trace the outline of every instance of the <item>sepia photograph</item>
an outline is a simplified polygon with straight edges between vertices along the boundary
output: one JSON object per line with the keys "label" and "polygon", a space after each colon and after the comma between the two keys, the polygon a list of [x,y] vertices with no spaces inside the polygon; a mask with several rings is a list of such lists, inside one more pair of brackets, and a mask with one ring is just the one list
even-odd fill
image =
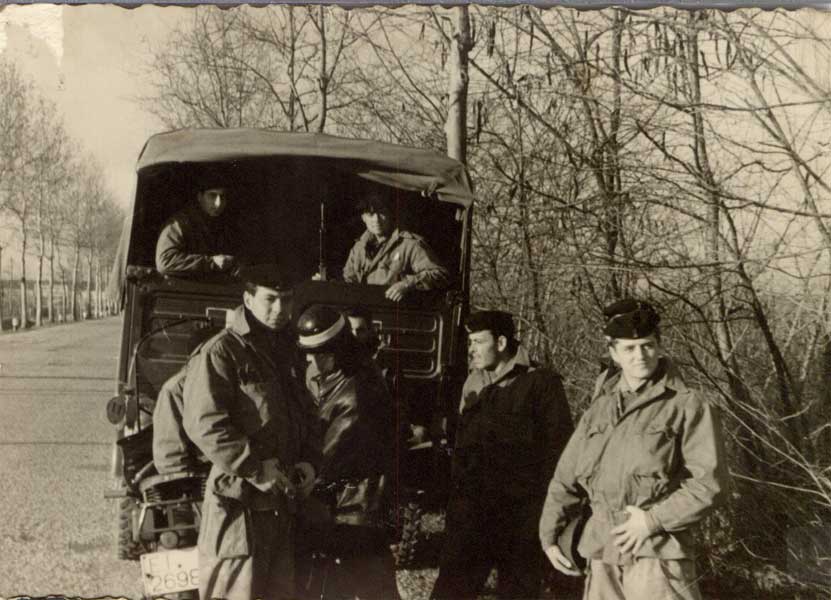
{"label": "sepia photograph", "polygon": [[800,8],[646,5],[328,5],[298,2],[249,5],[0,4],[0,481],[0,598],[101,598],[197,600],[831,600],[831,13],[821,6]]}

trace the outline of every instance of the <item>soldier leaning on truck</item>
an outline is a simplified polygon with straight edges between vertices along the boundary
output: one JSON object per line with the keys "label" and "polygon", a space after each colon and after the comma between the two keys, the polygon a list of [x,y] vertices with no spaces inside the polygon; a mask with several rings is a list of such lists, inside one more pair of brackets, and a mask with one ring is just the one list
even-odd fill
{"label": "soldier leaning on truck", "polygon": [[431,595],[434,600],[462,600],[478,597],[493,566],[498,570],[497,597],[502,598],[539,598],[545,557],[536,544],[537,528],[548,482],[573,428],[561,378],[554,370],[537,367],[517,340],[511,315],[500,311],[486,311],[470,315],[466,323],[473,369],[464,385],[452,467],[452,486],[447,511],[446,537],[439,564],[439,574]]}
{"label": "soldier leaning on truck", "polygon": [[297,496],[310,494],[320,459],[320,442],[311,399],[292,368],[296,352],[289,322],[293,289],[289,276],[276,265],[247,266],[239,275],[245,283],[243,303],[236,311],[232,324],[206,343],[189,364],[184,389],[184,425],[186,433],[213,465],[207,481],[198,542],[201,598],[236,600],[294,598],[294,525]]}
{"label": "soldier leaning on truck", "polygon": [[576,549],[589,562],[584,600],[661,600],[668,598],[699,600],[699,594],[690,529],[723,499],[728,477],[717,409],[684,384],[669,358],[663,355],[660,344],[659,316],[651,304],[627,298],[611,305],[604,312],[606,321],[604,329],[610,354],[618,368],[605,371],[599,379],[591,406],[581,419],[560,460],[549,488],[538,530],[542,546],[555,568],[568,575],[580,575],[573,561],[567,558],[571,548],[561,535],[583,501],[588,501],[592,510]]}
{"label": "soldier leaning on truck", "polygon": [[366,230],[352,247],[343,270],[343,277],[345,282],[388,286],[384,295],[394,301],[400,301],[412,290],[432,290],[447,287],[449,280],[448,271],[439,261],[425,240],[420,236],[398,228],[391,201],[379,190],[370,190],[358,204]]}

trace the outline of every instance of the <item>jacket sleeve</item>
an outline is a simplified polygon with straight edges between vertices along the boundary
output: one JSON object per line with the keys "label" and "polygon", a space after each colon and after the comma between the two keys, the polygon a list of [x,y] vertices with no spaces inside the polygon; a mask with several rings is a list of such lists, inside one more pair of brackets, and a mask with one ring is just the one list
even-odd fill
{"label": "jacket sleeve", "polygon": [[698,522],[724,499],[729,478],[722,435],[717,408],[705,401],[692,403],[692,408],[687,410],[686,419],[680,441],[684,473],[689,476],[682,479],[678,488],[647,511],[652,531],[673,531],[682,530]]}
{"label": "jacket sleeve", "polygon": [[576,472],[577,460],[581,453],[585,431],[585,416],[579,423],[560,456],[553,476],[549,484],[539,524],[539,537],[544,550],[556,543],[556,539],[566,526],[570,518],[576,514],[576,510],[586,496],[585,492],[577,482]]}
{"label": "jacket sleeve", "polygon": [[158,239],[156,247],[156,268],[159,273],[166,274],[186,271],[191,272],[209,272],[214,270],[211,256],[203,254],[194,254],[188,253],[186,234],[187,224],[180,218],[176,218],[164,227]]}
{"label": "jacket sleeve", "polygon": [[260,469],[260,461],[254,456],[249,437],[235,425],[230,415],[231,405],[237,392],[235,364],[227,352],[217,345],[205,349],[192,359],[194,363],[189,366],[184,388],[184,408],[183,421],[186,433],[211,463],[226,473],[248,479],[256,476]]}
{"label": "jacket sleeve", "polygon": [[542,428],[543,446],[546,453],[543,471],[547,477],[553,477],[557,463],[566,445],[574,430],[574,426],[562,382],[562,378],[558,374],[551,372],[547,372],[542,381],[541,398],[539,420]]}
{"label": "jacket sleeve", "polygon": [[306,434],[302,442],[300,453],[300,461],[310,463],[314,468],[316,473],[320,473],[323,458],[321,450],[322,442],[321,424],[318,418],[316,409],[312,395],[305,387],[298,382],[295,383],[297,389],[296,393],[300,395],[304,411],[302,415],[305,421],[306,426],[305,430]]}
{"label": "jacket sleeve", "polygon": [[360,432],[360,418],[358,406],[354,401],[338,402],[334,410],[330,421],[323,436],[323,457],[321,466],[320,477],[326,481],[333,481],[337,479],[354,476],[353,465],[358,457],[357,452],[361,437]]}
{"label": "jacket sleeve", "polygon": [[358,242],[356,242],[350,250],[350,251],[343,269],[343,280],[348,283],[359,283],[360,280],[357,261],[358,251]]}
{"label": "jacket sleeve", "polygon": [[432,250],[425,241],[418,237],[409,240],[409,256],[408,263],[412,272],[402,277],[402,281],[406,282],[409,287],[423,291],[441,289],[449,286],[449,272],[439,261]]}

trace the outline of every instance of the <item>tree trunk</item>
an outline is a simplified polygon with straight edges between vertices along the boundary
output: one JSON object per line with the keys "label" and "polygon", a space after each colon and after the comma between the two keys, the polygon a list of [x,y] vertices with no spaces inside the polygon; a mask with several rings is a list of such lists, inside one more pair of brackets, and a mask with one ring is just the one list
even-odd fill
{"label": "tree trunk", "polygon": [[38,257],[38,265],[34,291],[35,295],[35,327],[41,327],[43,323],[42,315],[43,313],[43,288],[42,284],[44,255],[42,247]]}
{"label": "tree trunk", "polygon": [[72,317],[73,321],[79,321],[79,309],[77,300],[78,288],[78,279],[80,256],[80,246],[76,242],[73,266],[71,292],[71,299],[70,304]]}
{"label": "tree trunk", "polygon": [[21,248],[21,264],[20,287],[20,328],[28,328],[28,308],[26,282],[26,261],[27,239],[26,234],[24,230],[22,237]]}
{"label": "tree trunk", "polygon": [[55,239],[51,237],[50,243],[49,272],[48,304],[47,307],[48,321],[53,324],[55,321],[55,288],[54,284],[55,272],[54,264],[55,254]]}
{"label": "tree trunk", "polygon": [[318,9],[320,43],[319,48],[319,65],[318,84],[319,92],[318,121],[317,132],[323,132],[325,127],[328,107],[328,83],[327,60],[327,45],[326,34],[325,7],[321,4]]}
{"label": "tree trunk", "polygon": [[92,316],[92,293],[93,259],[92,250],[90,249],[88,256],[88,263],[86,293],[85,307],[86,319],[90,319]]}
{"label": "tree trunk", "polygon": [[469,73],[468,69],[469,53],[472,46],[469,10],[467,6],[460,6],[452,10],[456,11],[456,22],[455,31],[451,43],[449,64],[450,68],[448,94],[447,117],[445,125],[445,131],[447,144],[447,155],[465,164],[467,147],[466,141],[467,108]]}

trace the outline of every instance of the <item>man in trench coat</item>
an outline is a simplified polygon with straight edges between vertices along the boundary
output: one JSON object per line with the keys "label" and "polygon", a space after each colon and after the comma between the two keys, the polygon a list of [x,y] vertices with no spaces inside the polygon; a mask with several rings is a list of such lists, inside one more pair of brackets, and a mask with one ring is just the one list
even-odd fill
{"label": "man in trench coat", "polygon": [[243,268],[240,277],[245,283],[242,306],[237,309],[232,324],[206,343],[190,362],[184,387],[184,430],[212,464],[206,488],[198,542],[200,573],[199,598],[237,600],[285,600],[295,597],[293,540],[296,496],[311,493],[320,456],[320,444],[311,400],[293,368],[296,353],[289,325],[293,291],[289,276],[274,264]]}

